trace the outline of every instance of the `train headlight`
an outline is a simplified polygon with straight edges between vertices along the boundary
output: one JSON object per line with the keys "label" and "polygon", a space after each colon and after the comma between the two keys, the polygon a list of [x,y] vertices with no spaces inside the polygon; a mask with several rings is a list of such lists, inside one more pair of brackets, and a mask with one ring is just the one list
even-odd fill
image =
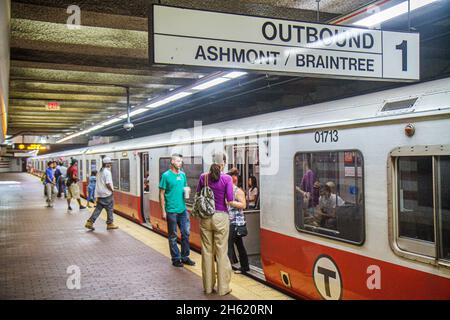
{"label": "train headlight", "polygon": [[415,126],[412,124],[407,124],[405,127],[404,132],[405,130],[405,135],[409,137],[412,137],[415,133]]}

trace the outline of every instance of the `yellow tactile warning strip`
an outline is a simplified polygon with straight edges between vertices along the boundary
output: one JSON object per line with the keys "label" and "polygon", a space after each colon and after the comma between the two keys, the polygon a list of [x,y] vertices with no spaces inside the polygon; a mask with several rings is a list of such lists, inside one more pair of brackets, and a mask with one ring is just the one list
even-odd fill
{"label": "yellow tactile warning strip", "polygon": [[[233,274],[231,283],[232,295],[241,300],[293,300],[292,298],[270,287],[243,275],[237,274]],[[164,237],[158,234],[140,226],[135,223],[115,214],[114,217],[114,223],[122,230],[141,242],[169,258],[170,258],[170,253],[167,239]],[[197,263],[194,267],[186,266],[184,267],[200,277],[201,277],[201,255],[191,250],[190,258]],[[100,216],[106,222],[106,213],[104,210]],[[90,209],[92,213],[93,208]]]}

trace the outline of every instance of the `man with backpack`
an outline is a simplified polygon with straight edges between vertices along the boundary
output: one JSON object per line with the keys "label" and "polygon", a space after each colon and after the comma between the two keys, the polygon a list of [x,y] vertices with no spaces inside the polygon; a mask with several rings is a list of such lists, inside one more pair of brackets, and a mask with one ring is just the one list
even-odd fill
{"label": "man with backpack", "polygon": [[[172,259],[172,265],[176,267],[183,267],[183,263],[192,266],[196,263],[189,258],[190,250],[189,238],[190,232],[190,222],[185,202],[185,192],[188,192],[187,179],[185,173],[180,170],[182,166],[182,156],[179,154],[173,154],[171,158],[170,169],[163,173],[161,179],[159,187],[160,191],[159,197],[163,218],[167,218],[169,246]],[[181,256],[177,243],[177,224],[180,229],[181,235]]]}

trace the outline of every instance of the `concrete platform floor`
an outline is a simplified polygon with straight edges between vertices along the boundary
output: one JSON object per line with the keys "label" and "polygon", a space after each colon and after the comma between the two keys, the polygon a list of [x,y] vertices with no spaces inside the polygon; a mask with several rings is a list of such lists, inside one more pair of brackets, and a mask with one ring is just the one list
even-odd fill
{"label": "concrete platform floor", "polygon": [[[215,294],[207,295],[203,293],[201,278],[200,255],[194,252],[190,256],[198,264],[193,267],[176,268],[171,266],[167,239],[130,221],[115,215],[115,222],[121,229],[106,231],[105,212],[96,223],[96,230],[92,232],[84,229],[84,223],[91,213],[87,210],[79,210],[77,204],[73,203],[73,212],[67,213],[65,199],[56,199],[54,208],[47,208],[43,194],[43,187],[37,178],[26,173],[0,174],[0,299],[173,299],[192,300],[215,299],[227,300],[232,299],[291,299],[283,294],[249,278],[241,275],[233,275],[231,286],[233,290],[232,294],[222,297]],[[79,279],[80,289],[76,288]]]}

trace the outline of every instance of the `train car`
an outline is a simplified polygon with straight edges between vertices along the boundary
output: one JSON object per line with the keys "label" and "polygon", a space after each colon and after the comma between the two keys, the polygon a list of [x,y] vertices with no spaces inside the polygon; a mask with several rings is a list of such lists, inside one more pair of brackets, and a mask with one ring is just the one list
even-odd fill
{"label": "train car", "polygon": [[[102,155],[113,158],[114,200],[117,213],[163,234],[167,234],[167,225],[161,214],[158,198],[160,176],[168,167],[171,153],[182,153],[189,186],[195,190],[200,173],[208,171],[210,152],[220,150],[226,152],[228,169],[236,166],[241,170],[240,186],[248,193],[250,177],[255,177],[258,184],[258,198],[254,207],[246,211],[249,235],[243,239],[249,254],[252,271],[260,274],[269,283],[302,298],[309,299],[450,299],[450,77],[385,91],[204,126],[130,140],[40,156],[31,159],[30,165],[40,171],[44,160],[73,157],[79,160],[83,187],[91,170],[100,166]],[[191,244],[198,249],[200,245],[198,220],[191,219]],[[314,192],[304,193],[306,183],[314,183]]]}

